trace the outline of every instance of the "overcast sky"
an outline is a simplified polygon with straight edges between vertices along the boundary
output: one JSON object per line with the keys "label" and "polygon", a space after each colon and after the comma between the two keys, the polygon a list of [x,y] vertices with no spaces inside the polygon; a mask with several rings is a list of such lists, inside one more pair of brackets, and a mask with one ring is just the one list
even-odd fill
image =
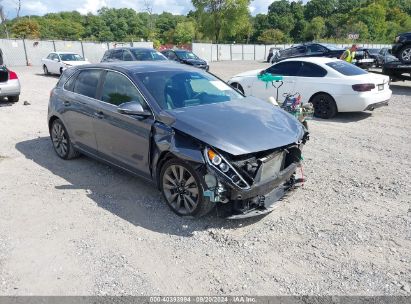
{"label": "overcast sky", "polygon": [[[69,11],[76,10],[83,14],[90,12],[95,13],[100,8],[104,6],[119,8],[132,8],[138,11],[144,11],[144,0],[21,0],[22,6],[21,15],[26,15],[30,14],[35,15],[43,15],[50,12]],[[164,11],[170,12],[174,14],[185,14],[192,9],[191,0],[149,0],[152,4],[155,13],[160,13]],[[254,15],[258,13],[267,13],[268,6],[275,0],[255,0],[251,2],[250,9],[251,13]],[[8,18],[13,18],[16,16],[17,0],[0,0],[0,4],[3,5],[6,14]]]}

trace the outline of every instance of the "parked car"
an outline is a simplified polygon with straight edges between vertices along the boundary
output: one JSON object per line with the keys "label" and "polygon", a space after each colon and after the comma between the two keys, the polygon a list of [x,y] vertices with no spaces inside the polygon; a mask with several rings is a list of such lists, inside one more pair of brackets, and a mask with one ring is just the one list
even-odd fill
{"label": "parked car", "polygon": [[178,62],[189,65],[209,71],[209,66],[207,61],[199,58],[199,57],[190,51],[178,49],[171,49],[167,50],[163,50],[162,53],[165,56],[169,59]]}
{"label": "parked car", "polygon": [[17,74],[13,71],[4,66],[0,66],[0,97],[2,98],[7,97],[8,101],[11,102],[18,102],[21,89],[20,83]]}
{"label": "parked car", "polygon": [[117,48],[111,49],[106,51],[101,61],[102,62],[128,61],[164,61],[168,59],[159,52],[154,49],[148,48],[122,47],[119,47],[121,48]]}
{"label": "parked car", "polygon": [[378,67],[382,67],[385,63],[397,61],[398,59],[394,56],[392,54],[392,49],[390,48],[382,48],[375,57],[375,65]]}
{"label": "parked car", "polygon": [[399,34],[395,39],[395,43],[392,48],[392,54],[399,59],[402,63],[406,63],[407,64],[411,63],[411,32],[406,32],[408,33]]}
{"label": "parked car", "polygon": [[364,69],[368,70],[369,69],[373,66],[375,65],[375,58],[371,55],[370,50],[371,49],[365,48],[358,48],[356,52],[355,53],[355,57],[352,63],[361,68]]}
{"label": "parked car", "polygon": [[341,48],[338,48],[334,46],[326,44],[314,43],[307,43],[298,45],[279,51],[278,54],[273,56],[271,61],[274,63],[286,59],[290,58],[303,57],[323,57],[338,58],[342,55],[345,50]]}
{"label": "parked car", "polygon": [[280,51],[280,48],[271,47],[269,50],[269,52],[267,57],[267,61],[268,63],[272,62],[273,56],[278,56],[278,52]]}
{"label": "parked car", "polygon": [[302,148],[307,139],[308,134],[300,122],[284,111],[256,98],[244,96],[216,77],[199,69],[176,63],[146,62],[139,64],[119,63],[99,64],[73,68],[65,71],[51,93],[48,112],[48,123],[52,142],[57,155],[64,159],[70,159],[82,153],[96,158],[152,181],[157,185],[170,208],[179,215],[197,217],[208,213],[215,205],[220,213],[232,218],[255,216],[272,211],[275,202],[283,196],[296,182],[294,175],[300,163]]}
{"label": "parked car", "polygon": [[64,70],[70,67],[87,64],[91,63],[78,54],[70,52],[51,52],[47,57],[42,59],[42,63],[44,74],[48,75],[51,74],[57,74],[61,75]]}
{"label": "parked car", "polygon": [[389,88],[389,77],[370,73],[359,68],[354,65],[338,59],[309,57],[284,60],[264,70],[255,70],[239,74],[230,79],[228,83],[248,96],[254,96],[265,100],[278,95],[275,87],[258,79],[258,75],[266,73],[283,76],[283,84],[279,89],[279,97],[287,93],[292,94],[297,92],[301,94],[303,103],[311,102],[314,106],[315,116],[322,118],[331,118],[339,112],[351,112],[371,110],[387,104],[392,94]]}

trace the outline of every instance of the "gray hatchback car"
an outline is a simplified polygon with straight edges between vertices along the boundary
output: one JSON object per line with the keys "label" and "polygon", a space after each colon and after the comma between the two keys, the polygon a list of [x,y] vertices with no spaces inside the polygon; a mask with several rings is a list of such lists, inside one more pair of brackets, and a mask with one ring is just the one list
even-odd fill
{"label": "gray hatchback car", "polygon": [[160,190],[169,207],[178,215],[200,217],[217,206],[218,215],[230,218],[242,218],[269,213],[277,201],[299,181],[294,176],[301,159],[301,150],[308,137],[306,130],[296,119],[284,111],[258,99],[244,96],[216,77],[204,71],[184,65],[167,62],[128,63],[120,62],[74,67],[65,71],[51,93],[48,112],[48,121],[51,139],[56,152],[62,159],[71,159],[82,153],[123,169],[154,182]]}

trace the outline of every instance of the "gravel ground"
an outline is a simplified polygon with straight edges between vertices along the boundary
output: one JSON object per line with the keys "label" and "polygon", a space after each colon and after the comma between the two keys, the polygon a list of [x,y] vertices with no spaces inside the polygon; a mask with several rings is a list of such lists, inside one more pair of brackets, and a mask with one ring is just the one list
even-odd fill
{"label": "gravel ground", "polygon": [[[179,218],[168,209],[155,188],[144,181],[86,157],[64,162],[55,155],[48,134],[46,120],[49,92],[58,78],[42,76],[40,68],[15,68],[21,79],[23,90],[20,102],[14,104],[0,103],[0,295],[204,295],[209,294],[290,295],[411,295],[411,208],[410,204],[411,86],[409,82],[392,85],[394,93],[390,106],[368,113],[342,114],[331,120],[314,120],[310,122],[311,138],[305,149],[305,174],[308,178],[305,186],[293,192],[277,206],[276,210],[265,217],[239,221],[228,221],[218,218],[213,214],[198,220]],[[255,62],[212,62],[211,70],[225,80],[239,72],[266,66]]]}

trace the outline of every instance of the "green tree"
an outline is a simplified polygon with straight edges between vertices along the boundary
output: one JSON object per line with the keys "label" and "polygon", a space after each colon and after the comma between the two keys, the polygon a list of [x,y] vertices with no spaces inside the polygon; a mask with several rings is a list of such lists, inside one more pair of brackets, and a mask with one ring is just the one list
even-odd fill
{"label": "green tree", "polygon": [[310,0],[306,5],[305,10],[305,14],[306,20],[311,20],[316,17],[321,17],[325,18],[331,15],[336,11],[337,5],[337,0]]}
{"label": "green tree", "polygon": [[284,34],[281,30],[277,29],[268,29],[264,31],[263,31],[259,37],[258,36],[258,40],[260,43],[267,44],[277,44],[286,42],[286,38]]}
{"label": "green tree", "polygon": [[293,15],[290,2],[287,0],[279,0],[281,1],[276,1],[271,4],[268,9],[268,18],[271,29],[272,28],[280,29],[284,34],[288,35],[294,27],[296,21]]}
{"label": "green tree", "polygon": [[211,33],[210,37],[218,43],[225,34],[223,30],[228,31],[228,36],[232,37],[241,31],[244,22],[250,23],[248,7],[250,3],[250,0],[192,0],[193,5],[197,11],[197,15],[201,21],[201,26],[204,34]]}
{"label": "green tree", "polygon": [[385,21],[386,10],[384,6],[377,4],[372,3],[372,4],[366,6],[359,9],[355,15],[354,19],[358,22],[362,22],[368,27],[370,39],[376,42],[381,42],[385,40],[387,28],[387,24]]}
{"label": "green tree", "polygon": [[25,38],[36,39],[40,37],[40,28],[38,22],[34,20],[24,19],[20,18],[17,22],[13,24],[12,29],[12,34],[14,37],[21,38]]}
{"label": "green tree", "polygon": [[308,40],[317,40],[321,39],[324,35],[325,31],[325,22],[323,18],[321,17],[314,17],[311,21],[307,26],[305,30],[305,38]]}
{"label": "green tree", "polygon": [[191,43],[195,35],[195,26],[194,22],[190,21],[185,21],[177,24],[174,35],[174,41],[178,44],[182,44]]}

